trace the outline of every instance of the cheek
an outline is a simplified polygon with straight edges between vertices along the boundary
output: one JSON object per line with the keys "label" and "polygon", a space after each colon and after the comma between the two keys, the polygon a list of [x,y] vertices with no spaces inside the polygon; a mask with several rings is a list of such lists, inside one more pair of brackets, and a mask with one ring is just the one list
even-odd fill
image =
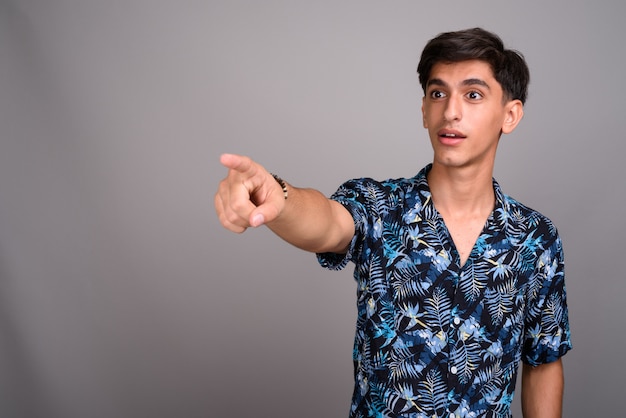
{"label": "cheek", "polygon": [[437,109],[432,106],[422,106],[422,117],[423,127],[427,129],[430,127],[435,127],[438,123],[437,113]]}
{"label": "cheek", "polygon": [[503,125],[503,121],[502,118],[498,117],[494,117],[491,121],[491,127],[494,132],[496,132],[500,133],[502,130]]}
{"label": "cheek", "polygon": [[[500,116],[495,112],[487,112],[482,115],[476,115],[477,117],[471,119],[470,125],[481,129],[484,133],[493,132],[500,132],[502,125],[502,120]],[[470,120],[466,119],[467,122],[470,122]]]}

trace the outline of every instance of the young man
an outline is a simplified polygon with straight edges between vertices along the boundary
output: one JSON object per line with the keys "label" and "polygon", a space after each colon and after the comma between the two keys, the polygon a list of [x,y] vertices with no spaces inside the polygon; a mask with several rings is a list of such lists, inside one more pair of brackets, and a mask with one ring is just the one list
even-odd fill
{"label": "young man", "polygon": [[224,154],[220,162],[229,169],[214,200],[221,223],[234,233],[265,224],[281,238],[305,250],[317,253],[322,266],[341,270],[350,260],[356,264],[354,275],[358,286],[358,318],[354,350],[355,384],[350,417],[509,417],[519,363],[522,359],[522,406],[525,417],[561,417],[563,382],[561,357],[571,348],[564,283],[562,246],[554,225],[546,217],[505,195],[492,177],[499,136],[512,132],[522,118],[529,77],[527,65],[519,53],[505,49],[499,37],[479,28],[441,34],[427,43],[417,69],[424,94],[422,112],[434,152],[433,162],[412,178],[388,180],[357,179],[345,182],[329,200],[313,189],[295,188],[246,157]]}

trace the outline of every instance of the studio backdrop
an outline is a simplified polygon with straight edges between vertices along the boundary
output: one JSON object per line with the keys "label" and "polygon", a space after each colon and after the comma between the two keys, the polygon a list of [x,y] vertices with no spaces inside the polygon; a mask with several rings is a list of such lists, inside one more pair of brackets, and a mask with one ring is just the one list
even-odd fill
{"label": "studio backdrop", "polygon": [[[514,133],[501,139],[495,175],[505,192],[553,219],[564,241],[573,349],[564,359],[566,381],[564,405],[565,417],[620,416],[623,410],[626,282],[621,261],[624,234],[626,98],[625,2],[378,1],[4,0],[0,2],[0,416],[8,418],[347,417],[352,389],[352,345],[356,315],[356,288],[351,269],[333,273],[319,267],[314,255],[294,249],[263,228],[232,235],[218,224],[212,198],[226,170],[218,164],[221,152],[249,155],[294,185],[316,188],[329,195],[348,178],[369,176],[379,179],[411,176],[432,159],[430,145],[421,120],[422,93],[415,73],[420,53],[427,40],[444,31],[480,26],[500,34],[507,46],[523,52],[531,69],[530,93],[524,119]],[[518,395],[514,413],[520,418]]]}

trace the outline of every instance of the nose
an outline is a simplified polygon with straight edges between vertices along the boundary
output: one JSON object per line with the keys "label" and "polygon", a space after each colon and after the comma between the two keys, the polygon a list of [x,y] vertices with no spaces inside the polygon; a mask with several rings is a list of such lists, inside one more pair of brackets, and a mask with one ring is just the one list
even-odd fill
{"label": "nose", "polygon": [[462,115],[462,111],[461,100],[452,94],[448,99],[444,111],[444,119],[449,122],[453,121],[460,120]]}

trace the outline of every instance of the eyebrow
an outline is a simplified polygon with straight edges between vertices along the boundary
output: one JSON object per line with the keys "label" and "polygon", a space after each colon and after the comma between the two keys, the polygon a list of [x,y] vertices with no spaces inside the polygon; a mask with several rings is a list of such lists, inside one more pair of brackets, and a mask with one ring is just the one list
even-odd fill
{"label": "eyebrow", "polygon": [[[478,85],[482,86],[490,90],[490,87],[484,80],[476,78],[471,78],[462,81],[461,85],[465,86]],[[441,79],[437,78],[432,78],[427,83],[427,87],[434,86],[448,87],[447,83]]]}

